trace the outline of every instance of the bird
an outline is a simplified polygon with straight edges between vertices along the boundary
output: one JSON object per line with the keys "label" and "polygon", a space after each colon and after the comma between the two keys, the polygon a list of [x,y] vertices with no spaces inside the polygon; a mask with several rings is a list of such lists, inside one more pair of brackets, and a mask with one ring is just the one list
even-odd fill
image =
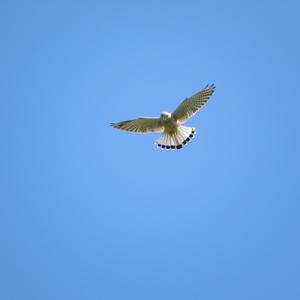
{"label": "bird", "polygon": [[183,148],[188,143],[189,143],[196,133],[196,128],[181,125],[184,123],[198,111],[208,100],[213,94],[215,90],[215,84],[206,85],[206,86],[194,95],[183,100],[181,104],[172,112],[162,112],[159,118],[151,117],[139,117],[135,119],[113,123],[111,123],[111,127],[134,133],[149,133],[153,132],[162,133],[159,139],[155,141],[157,147],[164,150],[178,150]]}

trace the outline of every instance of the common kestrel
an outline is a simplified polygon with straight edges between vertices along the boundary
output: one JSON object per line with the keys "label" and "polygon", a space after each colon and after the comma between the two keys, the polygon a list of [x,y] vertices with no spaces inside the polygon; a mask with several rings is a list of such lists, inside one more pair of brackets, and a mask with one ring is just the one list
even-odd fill
{"label": "common kestrel", "polygon": [[172,113],[166,112],[162,112],[159,118],[140,117],[136,119],[124,121],[116,123],[111,123],[112,127],[136,133],[163,132],[160,137],[155,143],[159,148],[168,150],[173,149],[181,149],[183,145],[187,144],[194,136],[196,132],[196,128],[181,125],[197,112],[199,108],[203,106],[214,92],[215,88],[213,84],[206,86],[200,91],[194,95],[184,100]]}

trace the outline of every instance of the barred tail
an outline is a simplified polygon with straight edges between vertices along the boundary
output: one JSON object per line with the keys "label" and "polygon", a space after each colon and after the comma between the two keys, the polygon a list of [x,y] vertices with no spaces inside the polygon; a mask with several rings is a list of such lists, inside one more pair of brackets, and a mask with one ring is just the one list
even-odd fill
{"label": "barred tail", "polygon": [[191,127],[183,126],[178,126],[177,131],[175,134],[171,135],[165,132],[161,135],[161,136],[155,143],[159,148],[168,150],[173,149],[180,149],[192,139],[196,133],[196,129]]}

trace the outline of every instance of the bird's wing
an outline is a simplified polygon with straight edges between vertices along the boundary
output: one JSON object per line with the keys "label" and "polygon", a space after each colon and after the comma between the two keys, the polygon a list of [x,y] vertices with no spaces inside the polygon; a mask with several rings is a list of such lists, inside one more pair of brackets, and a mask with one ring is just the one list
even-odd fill
{"label": "bird's wing", "polygon": [[152,118],[140,117],[138,118],[133,120],[129,120],[116,123],[111,123],[112,127],[132,132],[142,133],[153,132],[159,132],[163,131],[163,125],[161,124],[161,120],[158,118]]}
{"label": "bird's wing", "polygon": [[198,109],[206,103],[209,98],[213,93],[215,88],[216,87],[212,84],[213,85],[208,85],[203,89],[199,92],[189,98],[186,98],[176,109],[172,114],[173,118],[179,122],[184,122],[190,117],[196,113]]}

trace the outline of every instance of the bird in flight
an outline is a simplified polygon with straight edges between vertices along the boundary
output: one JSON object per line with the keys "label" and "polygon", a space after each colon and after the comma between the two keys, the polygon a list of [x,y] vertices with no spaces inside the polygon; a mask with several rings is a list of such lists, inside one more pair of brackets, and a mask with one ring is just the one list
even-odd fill
{"label": "bird in flight", "polygon": [[159,118],[140,117],[136,119],[114,123],[110,123],[112,127],[135,133],[161,132],[162,134],[158,140],[155,143],[159,148],[167,150],[174,149],[180,149],[192,139],[196,133],[196,128],[180,125],[184,123],[200,109],[208,100],[215,90],[214,84],[206,86],[200,91],[194,95],[184,100],[172,113],[168,112],[162,112]]}

